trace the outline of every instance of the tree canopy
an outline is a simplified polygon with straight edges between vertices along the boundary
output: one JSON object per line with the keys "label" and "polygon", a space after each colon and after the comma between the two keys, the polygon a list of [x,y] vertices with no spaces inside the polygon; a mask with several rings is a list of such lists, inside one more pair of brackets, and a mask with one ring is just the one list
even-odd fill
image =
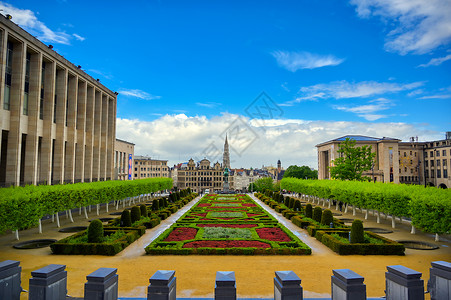
{"label": "tree canopy", "polygon": [[372,146],[366,145],[360,147],[356,147],[356,141],[352,139],[346,138],[339,146],[339,150],[337,151],[340,156],[333,161],[334,166],[330,167],[331,177],[336,179],[345,180],[351,180],[364,181],[370,179],[367,177],[362,175],[364,171],[368,171],[372,168],[376,154],[372,152]]}
{"label": "tree canopy", "polygon": [[248,190],[250,191],[254,191],[263,192],[265,189],[270,190],[274,190],[274,188],[273,179],[270,177],[264,177],[257,180],[252,184],[253,183],[250,184]]}
{"label": "tree canopy", "polygon": [[311,170],[310,167],[306,166],[305,165],[300,167],[296,165],[293,165],[288,167],[284,174],[283,178],[287,178],[289,177],[303,179],[317,179],[318,177],[318,171],[316,170]]}

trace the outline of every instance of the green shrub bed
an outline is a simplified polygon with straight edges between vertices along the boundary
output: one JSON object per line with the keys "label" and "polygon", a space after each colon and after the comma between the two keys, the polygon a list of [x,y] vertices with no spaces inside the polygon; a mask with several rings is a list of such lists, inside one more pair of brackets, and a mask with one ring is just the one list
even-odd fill
{"label": "green shrub bed", "polygon": [[247,195],[220,196],[214,195],[206,195],[189,211],[184,214],[178,221],[153,241],[146,249],[146,253],[156,255],[174,254],[179,255],[201,254],[206,255],[290,255],[311,254],[311,249],[292,233],[278,222]]}

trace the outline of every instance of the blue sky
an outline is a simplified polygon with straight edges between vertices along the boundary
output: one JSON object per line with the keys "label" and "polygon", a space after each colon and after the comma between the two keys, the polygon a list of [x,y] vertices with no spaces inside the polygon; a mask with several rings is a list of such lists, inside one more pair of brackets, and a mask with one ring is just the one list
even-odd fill
{"label": "blue sky", "polygon": [[443,139],[445,131],[451,131],[451,2],[447,0],[409,0],[237,1],[30,1],[0,1],[2,14],[11,13],[12,20],[47,44],[52,44],[57,52],[114,91],[118,91],[117,137],[136,143],[135,154],[170,160],[169,164],[206,157],[213,161],[220,160],[224,135],[228,131],[232,154],[232,167],[257,167],[274,164],[281,158],[284,168],[292,164],[317,166],[315,144],[347,134],[359,134],[379,137],[388,136],[406,140],[411,136],[418,136],[419,140]]}

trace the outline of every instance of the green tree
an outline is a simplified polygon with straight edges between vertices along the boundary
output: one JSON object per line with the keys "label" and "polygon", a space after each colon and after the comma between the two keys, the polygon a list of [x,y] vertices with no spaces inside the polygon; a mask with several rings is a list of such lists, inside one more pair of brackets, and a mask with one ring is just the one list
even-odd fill
{"label": "green tree", "polygon": [[251,191],[256,191],[261,192],[265,189],[274,191],[274,186],[273,181],[271,177],[265,177],[257,180],[252,184],[252,182],[249,186],[248,190]]}
{"label": "green tree", "polygon": [[365,145],[361,147],[356,147],[356,141],[352,139],[347,138],[339,145],[339,149],[338,151],[339,157],[332,162],[334,162],[334,166],[330,168],[331,177],[336,179],[345,180],[352,180],[363,181],[368,180],[368,177],[362,175],[363,172],[371,169],[376,153],[372,153],[372,147],[368,145]]}
{"label": "green tree", "polygon": [[283,178],[294,177],[294,178],[305,179],[317,179],[318,177],[318,171],[316,170],[311,170],[310,167],[306,166],[305,165],[300,167],[296,165],[293,165],[288,167],[284,174]]}

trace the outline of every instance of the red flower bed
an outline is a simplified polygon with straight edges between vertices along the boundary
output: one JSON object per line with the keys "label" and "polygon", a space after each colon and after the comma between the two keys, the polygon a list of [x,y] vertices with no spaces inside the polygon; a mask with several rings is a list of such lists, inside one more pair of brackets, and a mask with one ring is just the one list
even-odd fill
{"label": "red flower bed", "polygon": [[179,228],[175,228],[168,236],[164,241],[181,241],[193,239],[195,238],[198,229],[185,227],[181,227]]}
{"label": "red flower bed", "polygon": [[259,226],[256,224],[197,224],[198,227],[216,227],[233,228],[251,228]]}
{"label": "red flower bed", "polygon": [[197,213],[195,214],[192,215],[203,217],[206,217],[207,213]]}
{"label": "red flower bed", "polygon": [[205,241],[195,241],[187,243],[182,247],[185,248],[202,248],[206,247],[211,248],[245,248],[249,247],[258,248],[270,248],[269,244],[258,241],[231,240],[229,241],[213,241],[207,240]]}
{"label": "red flower bed", "polygon": [[260,238],[272,241],[288,242],[291,241],[291,240],[288,235],[279,228],[257,228],[256,231]]}
{"label": "red flower bed", "polygon": [[208,207],[212,205],[209,203],[201,203],[203,204],[199,204],[198,207]]}
{"label": "red flower bed", "polygon": [[247,213],[247,215],[248,217],[261,216],[261,213]]}
{"label": "red flower bed", "polygon": [[246,204],[242,204],[242,206],[247,207],[256,207],[256,205],[251,203],[244,203]]}

